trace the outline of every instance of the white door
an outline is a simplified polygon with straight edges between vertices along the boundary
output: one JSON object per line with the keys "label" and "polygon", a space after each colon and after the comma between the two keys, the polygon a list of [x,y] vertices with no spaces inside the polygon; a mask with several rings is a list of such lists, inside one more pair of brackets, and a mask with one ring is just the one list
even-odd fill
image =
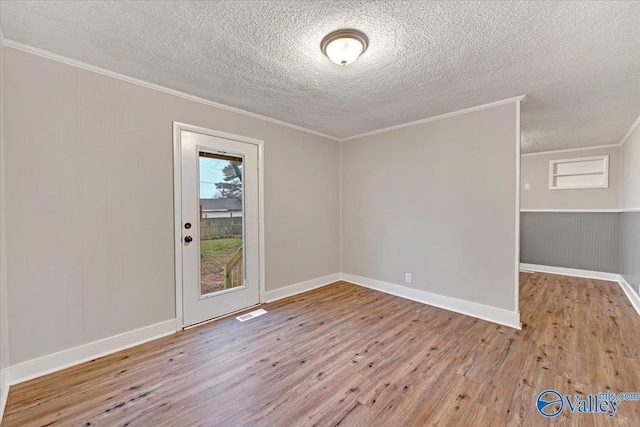
{"label": "white door", "polygon": [[258,145],[180,129],[179,134],[181,157],[181,229],[183,325],[188,326],[255,305],[260,303],[259,284]]}

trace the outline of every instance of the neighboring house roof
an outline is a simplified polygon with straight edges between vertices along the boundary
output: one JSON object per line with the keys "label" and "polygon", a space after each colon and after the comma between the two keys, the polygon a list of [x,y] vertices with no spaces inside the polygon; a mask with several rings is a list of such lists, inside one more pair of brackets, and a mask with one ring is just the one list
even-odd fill
{"label": "neighboring house roof", "polygon": [[202,211],[208,212],[217,211],[242,211],[242,203],[233,198],[219,198],[217,199],[200,199],[200,204]]}

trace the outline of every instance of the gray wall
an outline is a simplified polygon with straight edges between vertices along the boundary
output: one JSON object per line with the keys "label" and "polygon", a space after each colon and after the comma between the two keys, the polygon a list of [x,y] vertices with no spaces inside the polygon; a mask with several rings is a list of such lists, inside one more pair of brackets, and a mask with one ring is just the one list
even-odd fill
{"label": "gray wall", "polygon": [[[567,152],[523,155],[521,162],[521,209],[618,209],[619,205],[620,185],[620,147],[612,147],[601,149],[591,149]],[[589,157],[598,155],[609,155],[610,162],[609,167],[609,188],[587,189],[549,190],[549,160]],[[525,189],[525,183],[530,183],[530,190]]]}
{"label": "gray wall", "polygon": [[[516,166],[517,106],[515,102],[462,115],[352,140],[342,143],[342,232],[343,272],[397,284],[512,311],[517,311],[515,299],[516,279],[516,197],[517,181]],[[403,283],[405,272],[412,273],[412,284]]]}
{"label": "gray wall", "polygon": [[[640,128],[638,126],[621,147],[602,149],[588,149],[566,153],[551,153],[534,156],[523,156],[521,165],[522,175],[521,189],[523,210],[530,209],[578,210],[599,209],[622,210],[621,213],[607,213],[547,212],[541,213],[525,212],[521,213],[521,262],[622,274],[630,285],[638,291],[640,286],[640,166]],[[602,154],[610,154],[610,189],[548,191],[548,160],[575,157],[584,157]],[[532,190],[523,190],[526,182],[531,182]]]}
{"label": "gray wall", "polygon": [[173,96],[8,48],[4,49],[4,83],[7,228],[10,341],[10,360],[13,364],[162,321],[175,318],[173,223],[172,121],[177,121],[265,140],[266,289],[270,290],[339,272],[339,145],[332,141],[300,131]]}
{"label": "gray wall", "polygon": [[[603,148],[522,156],[521,169],[521,210],[618,210],[620,206],[622,164],[620,147]],[[613,273],[619,272],[621,252],[620,213],[614,212],[521,212],[521,262],[526,263]],[[548,190],[549,160],[595,156],[597,155],[609,155],[609,189],[584,189]],[[525,183],[530,183],[530,190],[524,190]]]}
{"label": "gray wall", "polygon": [[619,267],[619,241],[620,213],[569,213],[565,212],[545,213],[522,212],[521,217],[521,262],[525,263],[606,272],[617,272]]}

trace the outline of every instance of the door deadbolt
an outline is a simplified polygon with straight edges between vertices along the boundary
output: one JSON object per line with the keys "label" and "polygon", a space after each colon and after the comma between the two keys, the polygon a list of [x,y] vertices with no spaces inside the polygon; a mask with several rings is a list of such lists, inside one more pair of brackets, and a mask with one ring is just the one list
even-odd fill
{"label": "door deadbolt", "polygon": [[186,236],[184,239],[185,242],[188,243],[192,242],[193,240],[194,239],[190,236]]}
{"label": "door deadbolt", "polygon": [[191,227],[191,223],[187,222],[187,224],[186,222],[184,226],[185,228],[186,229],[190,229]]}

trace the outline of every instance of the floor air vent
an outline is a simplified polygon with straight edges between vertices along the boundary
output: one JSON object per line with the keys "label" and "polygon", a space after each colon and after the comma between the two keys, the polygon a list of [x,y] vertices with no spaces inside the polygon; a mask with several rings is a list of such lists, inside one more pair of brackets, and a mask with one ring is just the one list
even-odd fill
{"label": "floor air vent", "polygon": [[259,309],[236,317],[236,319],[242,322],[249,320],[267,313],[267,311],[263,309]]}

